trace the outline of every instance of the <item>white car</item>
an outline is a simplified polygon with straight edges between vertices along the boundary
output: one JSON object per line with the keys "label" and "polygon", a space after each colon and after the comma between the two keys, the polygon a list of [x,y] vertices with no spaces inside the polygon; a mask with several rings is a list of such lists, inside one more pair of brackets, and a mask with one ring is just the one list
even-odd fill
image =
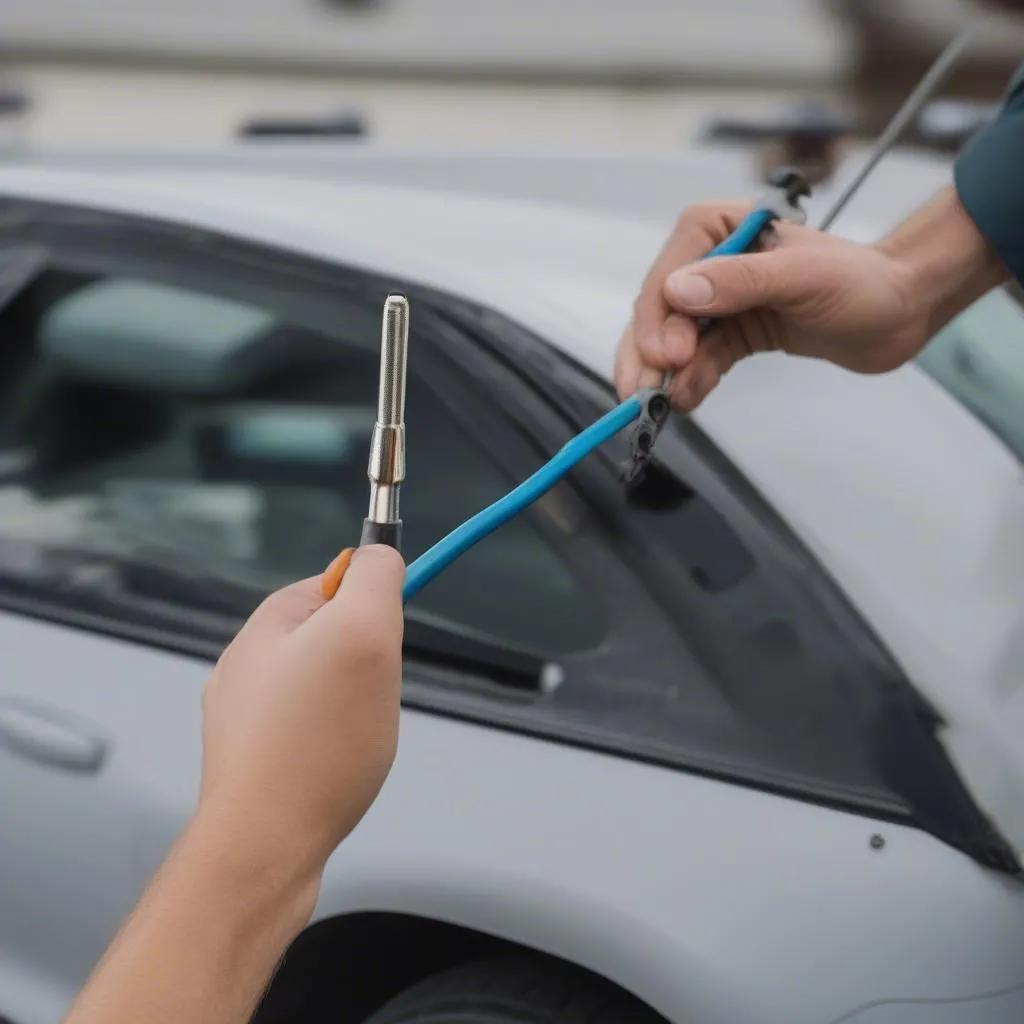
{"label": "white car", "polygon": [[[329,864],[313,924],[294,945],[257,1018],[299,1024],[590,1024],[669,1021],[675,1024],[1010,1024],[1024,1020],[1024,356],[1024,313],[1009,292],[995,292],[952,323],[919,363],[877,378],[773,354],[745,361],[691,419],[679,419],[659,442],[660,469],[675,482],[675,500],[658,511],[631,507],[615,474],[625,438],[596,454],[527,513],[475,548],[409,605],[405,701],[399,759],[379,801]],[[670,205],[753,190],[742,156],[707,152],[665,163],[592,160],[571,201],[554,202],[568,164],[522,161],[534,174],[489,186],[483,164],[451,157],[447,187],[417,188],[410,168],[367,156],[276,159],[251,151],[236,157],[30,157],[0,168],[0,1015],[13,1024],[53,1024],[66,1008],[191,812],[200,770],[200,692],[213,659],[268,587],[316,571],[358,534],[367,501],[366,446],[374,412],[381,299],[395,287],[412,299],[405,533],[410,558],[516,483],[616,401],[608,380],[615,344],[640,280],[670,224]],[[839,230],[867,237],[885,228],[949,174],[945,164],[887,162]]]}

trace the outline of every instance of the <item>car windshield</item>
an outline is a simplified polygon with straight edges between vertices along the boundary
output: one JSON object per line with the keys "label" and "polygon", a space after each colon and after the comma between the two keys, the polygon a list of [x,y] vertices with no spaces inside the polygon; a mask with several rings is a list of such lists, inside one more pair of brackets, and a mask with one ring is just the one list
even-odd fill
{"label": "car windshield", "polygon": [[1024,462],[1024,308],[1019,287],[1008,287],[990,292],[946,326],[926,347],[917,359],[921,368],[1001,439],[1020,460]]}

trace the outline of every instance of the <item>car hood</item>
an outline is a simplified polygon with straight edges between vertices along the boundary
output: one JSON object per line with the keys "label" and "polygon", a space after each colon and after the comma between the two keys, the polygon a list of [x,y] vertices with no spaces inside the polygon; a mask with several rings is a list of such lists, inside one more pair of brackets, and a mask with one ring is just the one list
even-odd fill
{"label": "car hood", "polygon": [[[693,417],[784,517],[841,585],[944,720],[943,740],[973,792],[1011,842],[1024,849],[1024,757],[1019,743],[1024,717],[1024,474],[1009,450],[913,364],[883,376],[856,376],[819,361],[770,354],[742,362]],[[602,374],[609,375],[618,338],[643,275],[664,238],[666,223],[603,215],[555,204],[406,188],[382,188],[315,178],[209,170],[154,171],[151,167],[122,174],[9,166],[0,170],[0,193],[76,203],[192,224],[441,288],[493,306]],[[890,209],[882,220],[840,222],[842,234],[872,238],[897,211]]]}

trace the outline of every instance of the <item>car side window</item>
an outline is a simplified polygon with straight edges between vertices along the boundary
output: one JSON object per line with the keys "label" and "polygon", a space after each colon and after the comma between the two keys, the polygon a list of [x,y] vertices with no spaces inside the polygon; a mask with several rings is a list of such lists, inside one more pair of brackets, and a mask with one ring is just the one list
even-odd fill
{"label": "car side window", "polygon": [[[66,280],[50,274],[3,312],[4,334],[13,342],[0,361],[0,539],[50,542],[192,563],[223,578],[266,589],[320,572],[342,546],[357,542],[368,501],[367,445],[375,419],[378,372],[377,338],[327,337],[283,321],[261,305],[144,280],[113,278]],[[597,646],[605,635],[601,609],[564,560],[524,516],[469,553],[416,599],[417,608],[460,629],[538,651],[562,654]],[[419,379],[423,371],[413,350],[407,401],[408,475],[403,491],[404,553],[410,560],[511,486],[477,438],[462,428],[440,395]]]}
{"label": "car side window", "polygon": [[972,413],[1009,447],[1020,460],[1024,462],[1024,308],[1019,287],[1011,286],[991,291],[954,319],[929,342],[917,360],[922,369]]}

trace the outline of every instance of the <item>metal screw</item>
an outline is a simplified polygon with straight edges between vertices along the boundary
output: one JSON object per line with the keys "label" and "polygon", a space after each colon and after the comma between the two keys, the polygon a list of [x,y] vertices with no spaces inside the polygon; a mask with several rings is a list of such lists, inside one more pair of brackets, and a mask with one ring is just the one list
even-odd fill
{"label": "metal screw", "polygon": [[879,834],[875,834],[871,836],[869,843],[871,849],[876,850],[881,850],[885,845],[885,840],[883,836]]}

